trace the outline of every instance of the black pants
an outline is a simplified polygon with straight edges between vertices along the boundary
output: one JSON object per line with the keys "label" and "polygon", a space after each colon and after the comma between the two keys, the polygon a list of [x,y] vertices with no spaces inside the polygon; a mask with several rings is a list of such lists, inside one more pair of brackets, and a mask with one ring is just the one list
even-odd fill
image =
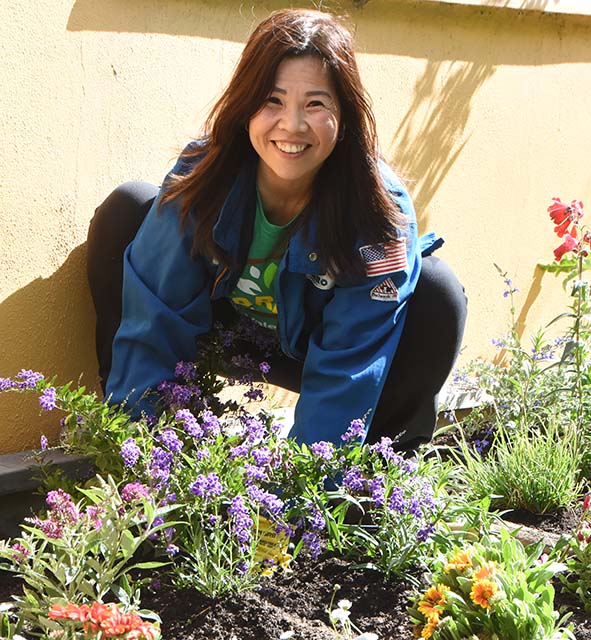
{"label": "black pants", "polygon": [[[399,448],[412,449],[431,438],[436,423],[438,394],[451,370],[460,348],[467,312],[463,288],[447,264],[433,255],[423,259],[421,274],[415,291],[408,304],[407,316],[402,336],[371,424],[367,441],[374,442],[383,436],[394,437],[403,432]],[[130,182],[118,187],[97,209],[89,227],[87,273],[97,316],[96,345],[100,376],[104,388],[111,366],[112,343],[121,319],[123,262],[124,249],[134,237],[158,192],[158,188],[148,183]],[[271,361],[272,369],[267,378],[270,383],[299,392],[302,364],[283,356],[278,356]]]}

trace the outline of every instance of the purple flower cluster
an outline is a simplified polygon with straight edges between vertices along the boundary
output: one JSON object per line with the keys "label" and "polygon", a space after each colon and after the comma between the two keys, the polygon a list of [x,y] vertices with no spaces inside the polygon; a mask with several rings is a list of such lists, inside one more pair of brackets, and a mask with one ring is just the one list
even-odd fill
{"label": "purple flower cluster", "polygon": [[51,386],[44,390],[39,398],[39,403],[42,409],[46,411],[50,411],[56,408],[57,404],[56,389]]}
{"label": "purple flower cluster", "polygon": [[131,482],[124,486],[121,491],[121,497],[124,502],[131,503],[143,500],[142,499],[150,497],[150,489],[146,486],[139,482]]}
{"label": "purple flower cluster", "polygon": [[365,479],[361,470],[359,466],[354,465],[346,472],[343,478],[342,485],[351,492],[356,492],[365,490]]}
{"label": "purple flower cluster", "polygon": [[352,440],[359,439],[364,440],[366,433],[365,424],[362,419],[356,419],[351,421],[350,425],[346,432],[340,437],[344,442],[348,442]]}
{"label": "purple flower cluster", "polygon": [[175,370],[175,377],[183,380],[186,382],[191,382],[195,380],[197,376],[197,368],[195,363],[191,363],[182,361],[178,361],[176,365]]}
{"label": "purple flower cluster", "polygon": [[217,496],[221,495],[223,491],[223,487],[218,475],[214,473],[210,473],[206,475],[200,473],[194,482],[190,485],[189,490],[192,494],[207,501]]}
{"label": "purple flower cluster", "polygon": [[265,375],[269,373],[271,369],[271,367],[268,362],[264,361],[263,361],[259,363],[258,367],[261,372],[261,373]]}
{"label": "purple flower cluster", "polygon": [[153,447],[151,452],[150,469],[151,474],[155,481],[155,488],[159,489],[167,485],[169,481],[173,459],[173,454],[159,447]]}
{"label": "purple flower cluster", "polygon": [[330,442],[324,441],[320,441],[311,444],[310,449],[313,455],[328,461],[332,460],[335,454],[335,449],[334,445]]}
{"label": "purple flower cluster", "polygon": [[221,429],[220,425],[219,420],[211,410],[207,410],[202,413],[201,417],[202,427],[206,434],[212,438],[217,437],[221,433]]}
{"label": "purple flower cluster", "polygon": [[175,420],[182,423],[183,427],[188,434],[190,436],[196,439],[202,438],[204,434],[204,431],[191,411],[187,409],[182,409],[175,412]]}
{"label": "purple flower cluster", "polygon": [[320,555],[322,551],[322,545],[320,536],[316,533],[311,531],[305,531],[302,536],[302,541],[304,545],[308,550],[312,558],[316,559]]}
{"label": "purple flower cluster", "polygon": [[254,461],[255,465],[260,467],[270,464],[272,456],[270,449],[267,447],[259,447],[261,448],[252,449],[250,453]]}
{"label": "purple flower cluster", "polygon": [[34,389],[38,382],[42,381],[44,378],[43,374],[29,370],[22,369],[16,376],[17,381],[15,386],[20,389]]}
{"label": "purple flower cluster", "polygon": [[382,437],[378,442],[370,446],[370,452],[380,454],[387,462],[391,462],[397,465],[403,464],[403,457],[396,453],[392,446],[393,440],[388,437]]}
{"label": "purple flower cluster", "polygon": [[128,438],[122,445],[120,450],[120,454],[124,461],[124,465],[128,468],[135,466],[139,459],[141,455],[141,451],[135,440],[132,438]]}
{"label": "purple flower cluster", "polygon": [[280,515],[284,507],[284,502],[279,497],[272,493],[266,491],[255,485],[249,485],[247,488],[247,492],[250,499],[259,504],[271,514],[276,517]]}
{"label": "purple flower cluster", "polygon": [[46,497],[46,503],[49,508],[47,519],[43,520],[36,516],[32,518],[26,518],[26,521],[42,531],[45,535],[51,538],[61,538],[65,528],[74,524],[80,519],[80,513],[73,501],[70,495],[61,489],[53,491],[50,491]]}
{"label": "purple flower cluster", "polygon": [[15,388],[17,387],[17,383],[11,379],[9,378],[0,378],[0,392]]}
{"label": "purple flower cluster", "polygon": [[251,517],[243,497],[238,495],[232,499],[227,513],[232,517],[232,531],[241,545],[241,549],[243,552],[247,550],[247,544],[251,538],[251,530],[253,525],[253,521]]}
{"label": "purple flower cluster", "polygon": [[183,447],[183,442],[179,438],[176,433],[173,429],[164,429],[158,437],[159,441],[171,452],[174,454],[181,452]]}
{"label": "purple flower cluster", "polygon": [[372,500],[378,507],[384,506],[385,502],[385,493],[384,478],[381,476],[376,476],[368,481],[368,487],[371,493]]}

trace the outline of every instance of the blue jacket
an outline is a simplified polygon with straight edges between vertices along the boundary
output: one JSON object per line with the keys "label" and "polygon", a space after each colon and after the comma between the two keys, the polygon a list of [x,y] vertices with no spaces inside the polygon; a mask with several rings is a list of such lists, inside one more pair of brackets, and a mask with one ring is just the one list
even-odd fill
{"label": "blue jacket", "polygon": [[[313,244],[313,229],[307,239],[302,228],[293,235],[277,272],[275,287],[280,345],[286,355],[304,362],[301,392],[295,411],[295,423],[289,435],[301,442],[331,441],[336,444],[352,420],[368,414],[366,428],[370,423],[403,330],[407,303],[415,288],[421,270],[421,255],[429,253],[443,243],[431,233],[418,239],[415,213],[408,193],[387,165],[382,162],[380,169],[384,182],[409,222],[403,233],[406,239],[406,267],[389,273],[369,276],[354,286],[335,286]],[[142,394],[163,380],[172,379],[176,361],[197,359],[196,337],[209,331],[212,324],[211,300],[230,296],[240,275],[250,247],[255,209],[256,158],[243,167],[228,195],[213,230],[214,241],[238,262],[237,270],[226,270],[202,257],[190,258],[195,224],[188,219],[183,229],[179,225],[177,201],[168,201],[158,211],[159,195],[124,257],[123,304],[122,320],[113,345],[113,363],[107,386],[113,404],[126,400],[134,413],[152,408]],[[181,158],[171,171],[177,174],[186,173],[194,161]]]}

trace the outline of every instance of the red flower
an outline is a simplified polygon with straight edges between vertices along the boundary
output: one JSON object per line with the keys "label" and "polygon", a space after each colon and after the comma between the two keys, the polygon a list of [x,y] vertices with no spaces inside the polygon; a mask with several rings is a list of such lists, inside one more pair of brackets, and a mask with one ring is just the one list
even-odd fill
{"label": "red flower", "polygon": [[588,510],[591,505],[591,494],[586,494],[584,498],[583,505],[583,509],[584,511]]}
{"label": "red flower", "polygon": [[[548,207],[548,211],[552,220],[556,225],[554,230],[559,237],[563,237],[567,233],[576,237],[576,223],[583,215],[583,203],[580,201],[573,200],[570,205],[561,202],[560,198],[553,198],[552,204]],[[569,230],[571,223],[574,226]]]}
{"label": "red flower", "polygon": [[554,251],[555,260],[560,262],[564,254],[574,250],[578,245],[576,238],[569,234],[567,234],[563,243],[558,247]]}

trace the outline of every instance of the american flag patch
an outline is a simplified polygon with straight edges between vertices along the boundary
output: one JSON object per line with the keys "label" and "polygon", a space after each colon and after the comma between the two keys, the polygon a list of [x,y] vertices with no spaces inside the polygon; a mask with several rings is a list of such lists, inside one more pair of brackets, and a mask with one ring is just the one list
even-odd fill
{"label": "american flag patch", "polygon": [[406,253],[406,240],[403,238],[395,240],[389,244],[379,244],[362,246],[359,250],[366,265],[366,275],[370,277],[384,275],[389,273],[406,269],[408,265]]}

